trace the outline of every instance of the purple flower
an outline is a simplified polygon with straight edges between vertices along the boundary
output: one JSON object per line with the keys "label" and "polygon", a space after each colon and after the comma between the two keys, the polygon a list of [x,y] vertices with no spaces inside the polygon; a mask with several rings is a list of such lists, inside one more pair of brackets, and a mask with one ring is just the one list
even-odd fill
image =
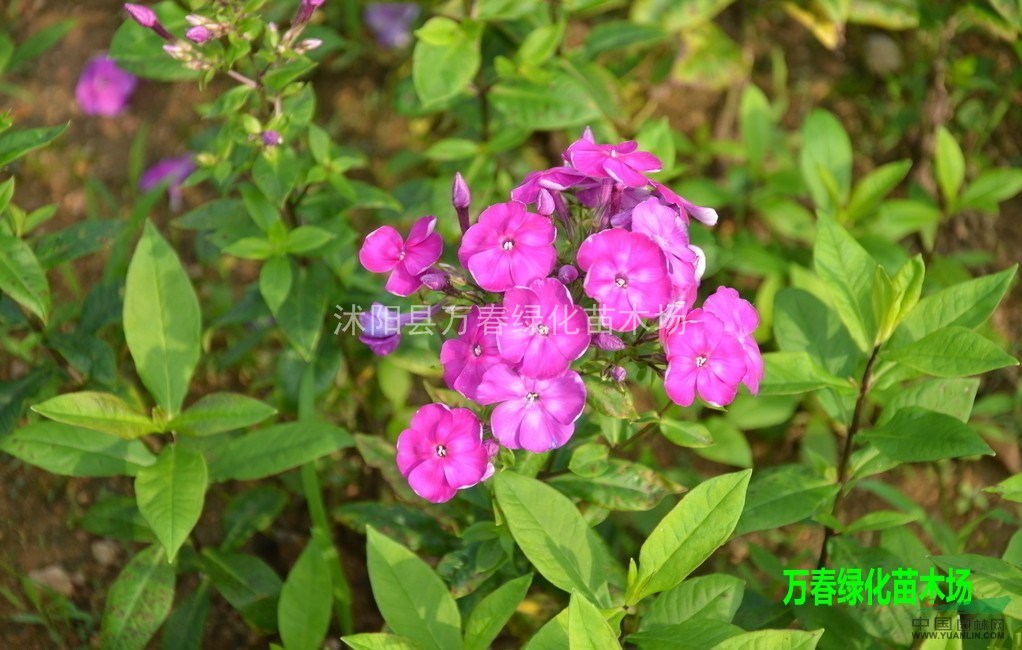
{"label": "purple flower", "polygon": [[120,114],[125,108],[137,85],[137,77],[119,68],[114,60],[101,53],[89,60],[86,64],[76,86],[75,93],[76,99],[83,112],[88,115],[114,116]]}
{"label": "purple flower", "polygon": [[463,237],[458,255],[462,265],[469,269],[479,286],[489,291],[501,292],[516,286],[527,286],[531,281],[549,275],[555,265],[557,254],[553,243],[556,236],[556,230],[550,218],[527,212],[524,203],[513,201],[492,205],[482,212],[476,224],[470,227]]}
{"label": "purple flower", "polygon": [[451,409],[441,404],[429,404],[419,409],[412,418],[409,427],[400,434],[397,443],[396,462],[400,472],[406,477],[412,490],[421,497],[434,503],[446,502],[455,496],[457,490],[475,485],[493,473],[487,448],[482,441],[482,426],[476,416],[466,408]]}
{"label": "purple flower", "polygon": [[703,302],[703,311],[717,317],[722,323],[726,332],[736,337],[745,353],[746,373],[741,380],[749,389],[751,393],[756,394],[764,372],[764,363],[754,333],[760,322],[759,314],[751,303],[741,298],[735,289],[721,286]]}
{"label": "purple flower", "polygon": [[611,178],[627,187],[643,187],[650,184],[644,173],[661,171],[662,167],[661,161],[650,153],[637,150],[637,142],[628,141],[615,145],[599,145],[583,137],[571,144],[565,152],[565,157],[574,168],[594,178]]}
{"label": "purple flower", "polygon": [[359,339],[371,349],[373,353],[379,356],[385,356],[391,354],[401,341],[401,329],[407,323],[411,316],[407,314],[403,316],[395,310],[375,301],[371,306],[370,311],[359,314],[359,323],[362,329]]}
{"label": "purple flower", "polygon": [[299,28],[303,25],[308,22],[316,9],[324,4],[326,0],[302,0],[299,7],[293,22],[292,30]]}
{"label": "purple flower", "polygon": [[279,132],[272,130],[268,130],[262,132],[260,137],[264,145],[268,147],[272,147],[279,146],[283,141],[283,139]]}
{"label": "purple flower", "polygon": [[452,205],[457,210],[465,209],[469,208],[471,201],[471,193],[466,181],[460,172],[456,172],[452,185]]}
{"label": "purple flower", "polygon": [[505,293],[503,320],[497,336],[500,354],[505,360],[515,364],[521,363],[521,373],[528,377],[547,379],[562,375],[574,360],[580,357],[588,348],[590,341],[588,316],[582,308],[574,304],[566,287],[554,277],[534,280],[528,288],[514,287]]}
{"label": "purple flower", "polygon": [[214,35],[205,25],[197,25],[189,28],[185,33],[186,38],[197,44],[202,44],[212,39]]}
{"label": "purple flower", "polygon": [[470,399],[475,400],[478,387],[486,370],[503,362],[498,349],[496,333],[501,325],[498,318],[486,318],[478,307],[473,306],[463,322],[458,338],[445,341],[441,348],[440,359],[444,369],[444,379],[448,386]]}
{"label": "purple flower", "polygon": [[631,231],[643,234],[650,238],[664,253],[674,290],[674,298],[685,302],[691,306],[695,299],[698,286],[698,277],[697,272],[701,258],[690,245],[688,230],[686,224],[676,211],[662,204],[656,198],[650,198],[635,206],[631,213]]}
{"label": "purple flower", "polygon": [[411,27],[420,14],[420,8],[417,3],[405,2],[384,2],[380,3],[369,3],[364,12],[364,21],[380,46],[389,49],[403,48],[411,42]]}
{"label": "purple flower", "polygon": [[613,228],[594,234],[584,241],[578,252],[578,265],[586,274],[584,285],[585,293],[599,302],[601,322],[612,329],[620,331],[631,331],[638,327],[641,318],[656,317],[670,301],[672,287],[664,254],[647,235],[618,228]]}
{"label": "purple flower", "polygon": [[440,235],[434,232],[436,217],[427,216],[418,220],[412,227],[407,241],[403,240],[397,230],[390,226],[383,226],[366,236],[359,254],[360,261],[367,270],[377,273],[391,272],[385,288],[397,296],[407,296],[416,291],[422,284],[419,276],[438,260],[442,252],[443,244]]}
{"label": "purple flower", "polygon": [[585,173],[570,167],[555,167],[550,169],[528,173],[523,182],[511,191],[511,199],[525,203],[533,203],[538,201],[540,190],[557,191],[564,191],[576,185],[586,182],[588,178]]}
{"label": "purple flower", "polygon": [[568,264],[560,267],[557,274],[557,278],[564,284],[570,284],[576,280],[579,276],[579,271],[572,265]]}
{"label": "purple flower", "polygon": [[477,401],[483,404],[498,404],[491,416],[491,425],[494,437],[504,446],[511,449],[521,448],[538,454],[563,446],[573,434],[576,420],[584,408],[586,397],[585,386],[579,374],[571,370],[551,379],[534,379],[523,376],[507,366],[498,365],[487,371],[477,393]]}
{"label": "purple flower", "polygon": [[151,9],[142,5],[130,3],[125,3],[124,8],[131,17],[140,25],[153,31],[166,40],[171,41],[175,40],[173,35],[169,33],[159,21],[155,12]]}
{"label": "purple flower", "polygon": [[716,224],[718,220],[718,215],[714,209],[693,204],[674,192],[664,185],[654,181],[650,181],[654,188],[654,192],[662,198],[665,203],[675,206],[684,217],[694,219],[708,226],[712,226]]}
{"label": "purple flower", "polygon": [[690,312],[683,321],[666,336],[665,347],[667,354],[668,366],[664,381],[667,394],[673,401],[682,406],[689,406],[694,402],[696,395],[713,406],[722,406],[730,403],[735,398],[738,385],[746,375],[746,352],[736,336],[726,330],[723,321],[699,308]]}
{"label": "purple flower", "polygon": [[139,186],[144,192],[155,188],[164,182],[168,183],[168,193],[172,209],[177,211],[180,207],[182,197],[181,188],[184,181],[196,168],[193,158],[191,154],[186,154],[181,156],[162,159],[145,171],[140,179]]}

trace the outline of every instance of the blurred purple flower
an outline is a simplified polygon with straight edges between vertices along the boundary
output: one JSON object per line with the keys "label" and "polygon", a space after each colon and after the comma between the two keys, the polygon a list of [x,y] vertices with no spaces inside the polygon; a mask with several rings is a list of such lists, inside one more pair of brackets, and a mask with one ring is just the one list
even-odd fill
{"label": "blurred purple flower", "polygon": [[394,2],[385,2],[381,3],[369,3],[364,12],[364,21],[380,46],[389,49],[395,49],[407,46],[411,41],[411,26],[420,15],[420,8],[416,3]]}
{"label": "blurred purple flower", "polygon": [[171,207],[175,211],[179,209],[181,204],[181,186],[184,181],[196,168],[193,158],[191,154],[186,154],[181,156],[162,159],[146,170],[140,179],[139,186],[144,192],[155,188],[164,182],[168,182],[168,191]]}
{"label": "blurred purple flower", "polygon": [[120,114],[125,108],[137,85],[137,77],[119,68],[114,61],[103,53],[87,61],[75,90],[76,99],[84,114],[91,115],[114,116]]}
{"label": "blurred purple flower", "polygon": [[264,145],[268,147],[274,147],[280,145],[283,141],[283,139],[279,132],[272,130],[268,130],[261,133],[261,139]]}
{"label": "blurred purple flower", "polygon": [[213,38],[213,34],[207,26],[199,25],[191,27],[186,31],[185,36],[194,43],[201,44],[205,43]]}

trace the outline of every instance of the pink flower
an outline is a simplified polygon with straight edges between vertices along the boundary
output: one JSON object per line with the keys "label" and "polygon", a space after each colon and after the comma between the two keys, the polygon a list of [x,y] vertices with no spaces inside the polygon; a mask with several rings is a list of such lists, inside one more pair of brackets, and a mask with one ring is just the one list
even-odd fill
{"label": "pink flower", "polygon": [[458,338],[445,341],[441,347],[440,358],[444,368],[444,379],[450,388],[459,392],[467,398],[475,400],[478,387],[486,370],[503,362],[498,350],[496,333],[501,326],[499,318],[483,314],[479,307],[473,306],[463,322]]}
{"label": "pink flower", "polygon": [[631,212],[632,231],[644,234],[660,247],[665,255],[669,274],[674,288],[674,299],[683,301],[691,307],[695,299],[698,286],[698,270],[701,258],[690,245],[688,230],[686,224],[676,211],[662,204],[654,197],[637,204]]}
{"label": "pink flower", "polygon": [[533,280],[548,276],[556,264],[556,250],[553,244],[556,236],[556,230],[550,218],[528,212],[522,202],[513,201],[493,205],[484,210],[476,223],[465,233],[458,255],[462,265],[469,269],[479,286],[488,291],[503,292],[515,286],[526,286]]}
{"label": "pink flower", "polygon": [[538,201],[541,190],[563,191],[587,180],[586,174],[576,169],[569,167],[555,167],[550,169],[532,172],[527,174],[523,182],[511,192],[511,198],[516,201],[520,201],[524,203],[534,203]]}
{"label": "pink flower", "polygon": [[687,218],[693,218],[708,226],[712,226],[716,224],[718,220],[717,212],[714,209],[695,205],[674,192],[664,185],[655,181],[650,181],[656,194],[662,198],[665,203],[676,206],[679,211]]}
{"label": "pink flower", "polygon": [[398,438],[396,460],[398,467],[415,493],[428,501],[439,503],[451,500],[458,490],[474,486],[494,472],[487,450],[482,441],[482,426],[476,416],[466,408],[451,409],[441,404],[429,404],[419,409],[412,418],[408,429],[404,430]]}
{"label": "pink flower", "polygon": [[589,346],[590,338],[587,315],[582,308],[574,304],[566,287],[556,277],[534,280],[528,288],[518,287],[508,290],[504,299],[504,319],[497,336],[500,355],[513,364],[521,363],[521,373],[528,377],[547,379],[561,375],[568,369],[572,361],[581,356]]}
{"label": "pink flower", "polygon": [[115,116],[121,113],[127,105],[137,85],[137,77],[118,67],[113,59],[101,54],[91,59],[86,63],[75,89],[75,96],[79,106],[86,115]]}
{"label": "pink flower", "polygon": [[746,373],[741,380],[749,389],[751,393],[756,394],[764,371],[764,364],[754,333],[760,322],[759,314],[751,303],[741,298],[735,289],[722,286],[704,301],[702,311],[714,315],[723,323],[725,331],[737,338],[745,353]]}
{"label": "pink flower", "polygon": [[564,445],[574,433],[574,423],[584,408],[586,397],[585,386],[579,374],[572,370],[551,379],[534,379],[523,376],[506,366],[496,366],[487,371],[479,388],[477,401],[483,404],[498,404],[491,416],[492,433],[502,445],[511,449],[521,448],[538,454]]}
{"label": "pink flower", "polygon": [[691,311],[683,321],[666,336],[665,346],[668,362],[665,384],[667,395],[680,406],[690,406],[697,395],[706,402],[714,406],[724,406],[735,399],[738,385],[746,374],[746,353],[737,337],[726,330],[723,322],[717,317],[700,309]]}
{"label": "pink flower", "polygon": [[366,236],[359,254],[360,261],[367,270],[377,273],[391,272],[386,285],[387,290],[398,296],[407,296],[419,289],[422,284],[419,276],[438,260],[442,252],[443,244],[440,235],[434,232],[436,217],[427,216],[418,220],[412,227],[407,241],[403,241],[397,230],[389,226],[383,226]]}
{"label": "pink flower", "polygon": [[600,145],[581,137],[570,145],[565,152],[565,157],[572,167],[592,177],[599,178],[611,178],[629,187],[644,187],[650,183],[644,173],[657,172],[662,169],[662,163],[657,157],[647,152],[637,151],[637,142],[628,141],[615,145]]}
{"label": "pink flower", "polygon": [[185,180],[195,171],[196,167],[192,154],[187,154],[180,156],[162,159],[147,169],[140,178],[139,183],[140,190],[149,191],[166,182],[171,207],[175,212],[180,208],[182,200],[182,186]]}
{"label": "pink flower", "polygon": [[594,234],[584,241],[578,252],[578,265],[586,274],[584,285],[585,293],[599,302],[601,322],[612,329],[622,331],[633,331],[639,324],[639,318],[656,317],[670,301],[672,290],[665,255],[647,235],[618,228],[613,228]]}

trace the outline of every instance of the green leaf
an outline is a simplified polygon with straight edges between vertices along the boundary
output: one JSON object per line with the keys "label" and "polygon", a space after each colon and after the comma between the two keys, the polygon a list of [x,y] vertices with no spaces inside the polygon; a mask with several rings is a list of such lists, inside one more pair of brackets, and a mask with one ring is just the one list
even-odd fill
{"label": "green leaf", "polygon": [[579,127],[587,123],[597,121],[603,117],[603,111],[579,81],[566,71],[556,68],[550,71],[549,80],[544,84],[514,78],[500,81],[491,88],[488,97],[495,110],[512,125],[527,127],[531,130],[554,130]]}
{"label": "green leaf", "polygon": [[566,24],[561,21],[556,23],[537,27],[530,31],[523,41],[516,55],[516,59],[522,64],[528,66],[542,66],[555,54],[564,37]]}
{"label": "green leaf", "polygon": [[889,343],[890,347],[903,346],[941,328],[955,325],[964,327],[973,328],[985,322],[996,308],[1007,291],[1018,268],[1017,264],[1003,271],[957,284],[922,298],[913,310],[906,316]]}
{"label": "green leaf", "polygon": [[224,533],[221,549],[232,550],[242,545],[253,534],[267,529],[286,507],[288,501],[287,493],[279,488],[271,486],[259,486],[239,494],[231,499],[224,514]]}
{"label": "green leaf", "polygon": [[811,650],[815,649],[824,632],[823,629],[809,632],[796,630],[761,630],[745,633],[731,637],[714,646],[714,650],[758,650],[762,649],[779,650]]}
{"label": "green leaf", "polygon": [[112,585],[108,594],[102,620],[100,644],[103,649],[134,650],[143,650],[169,614],[173,603],[175,583],[175,573],[170,564],[165,561],[162,549],[156,546],[150,546],[136,555],[125,567]]}
{"label": "green leaf", "polygon": [[116,395],[109,393],[86,391],[60,395],[32,407],[32,410],[52,420],[99,431],[130,440],[150,433],[159,432],[161,428],[147,416],[138,412]]}
{"label": "green leaf", "polygon": [[464,160],[476,156],[480,151],[479,144],[473,140],[461,138],[446,138],[435,143],[426,149],[424,155],[431,160],[446,162]]}
{"label": "green leaf", "polygon": [[903,30],[918,27],[920,18],[917,0],[850,0],[848,19],[850,23],[870,25],[889,30]]}
{"label": "green leaf", "polygon": [[431,568],[412,552],[370,527],[368,531],[367,555],[369,576],[376,603],[388,626],[397,634],[416,639],[424,648],[435,650],[458,650],[462,647],[461,630],[461,617],[457,606],[447,587]]}
{"label": "green leaf", "polygon": [[762,169],[763,161],[769,149],[773,133],[773,121],[769,101],[763,91],[753,84],[748,84],[742,94],[739,113],[740,129],[746,153],[751,167],[757,173]]}
{"label": "green leaf", "polygon": [[292,272],[291,263],[286,256],[272,257],[263,265],[260,272],[259,285],[261,295],[272,313],[279,313],[280,308],[289,295],[292,284]]}
{"label": "green leaf", "polygon": [[569,647],[569,608],[564,608],[561,612],[546,622],[526,644],[523,650],[562,650]]}
{"label": "green leaf", "polygon": [[238,437],[231,441],[210,467],[210,476],[212,481],[241,480],[254,480],[278,474],[344,448],[354,446],[354,441],[346,431],[330,424],[315,422],[295,422],[265,427]]}
{"label": "green leaf", "polygon": [[[806,352],[828,371],[838,377],[846,377],[853,371],[859,359],[864,358],[842,323],[838,314],[806,290],[785,287],[776,294],[774,309],[774,336],[780,349],[785,352]],[[765,379],[771,381],[768,374]]]}
{"label": "green leaf", "polygon": [[604,381],[586,376],[585,381],[588,403],[593,409],[602,414],[613,418],[631,420],[639,417],[635,409],[631,393],[625,385]]}
{"label": "green leaf", "polygon": [[319,544],[313,539],[308,543],[291,570],[281,590],[278,605],[278,616],[280,636],[288,650],[319,650],[330,625],[332,594],[330,571]]}
{"label": "green leaf", "polygon": [[970,570],[969,580],[973,587],[973,607],[984,601],[997,609],[987,613],[1003,613],[1017,620],[1022,618],[1022,570],[1012,564],[996,558],[982,555],[965,553],[954,555],[941,555],[931,556],[931,561],[946,572],[950,568]]}
{"label": "green leaf", "polygon": [[984,171],[968,185],[962,194],[958,206],[959,210],[974,209],[989,213],[996,213],[1000,203],[1017,195],[1022,189],[1022,170],[1016,169],[991,169]]}
{"label": "green leaf", "polygon": [[800,165],[802,175],[815,205],[824,215],[833,217],[842,206],[848,201],[852,175],[852,150],[848,135],[837,118],[832,114],[822,109],[815,109],[810,113],[803,126]]}
{"label": "green leaf", "polygon": [[331,232],[321,228],[313,226],[301,226],[288,233],[285,245],[286,250],[290,254],[299,255],[309,253],[325,245],[337,237]]}
{"label": "green leaf", "polygon": [[922,462],[976,455],[992,455],[993,451],[974,430],[954,417],[916,407],[907,407],[899,410],[890,421],[873,429],[862,432],[861,437],[876,446],[885,456],[900,462]]}
{"label": "green leaf", "polygon": [[746,497],[745,508],[736,528],[736,534],[741,535],[760,530],[773,529],[808,519],[837,493],[838,487],[833,481],[815,475],[809,468],[799,465],[787,465],[769,469],[757,474],[750,482]]}
{"label": "green leaf", "polygon": [[173,562],[181,546],[186,540],[199,519],[202,512],[207,482],[207,470],[205,460],[201,454],[180,448],[176,443],[165,446],[154,464],[141,470],[135,480],[136,499],[141,513],[167,553],[168,561]]}
{"label": "green leaf", "polygon": [[[110,42],[109,54],[121,68],[139,76],[162,81],[172,81],[198,78],[201,73],[188,68],[181,62],[169,56],[163,48],[166,42],[151,31],[131,20],[125,18]],[[185,20],[186,11],[174,2],[164,1],[150,6],[157,14],[161,22],[170,33],[182,35],[187,27]]]}
{"label": "green leaf", "polygon": [[363,633],[341,637],[341,641],[355,650],[421,650],[422,646],[414,640],[407,637],[384,633]]}
{"label": "green leaf", "polygon": [[1017,474],[993,486],[984,489],[987,492],[997,494],[1004,499],[1019,503],[1022,503],[1022,474]]}
{"label": "green leaf", "polygon": [[935,168],[935,175],[945,201],[947,205],[954,206],[965,176],[965,161],[963,152],[952,134],[945,127],[941,126],[937,129],[936,140],[936,147],[934,164]]}
{"label": "green leaf", "polygon": [[[58,44],[77,23],[74,19],[69,18],[52,24],[35,31],[22,42],[18,46],[9,60],[7,70],[13,70],[37,58]],[[1,65],[0,70],[4,69]]]}
{"label": "green leaf", "polygon": [[277,254],[277,248],[271,241],[264,237],[244,237],[235,241],[223,248],[223,253],[244,259],[253,260],[265,260]]}
{"label": "green leaf", "polygon": [[41,265],[26,242],[0,233],[0,291],[40,318],[45,324],[48,320],[51,306],[49,286]]}
{"label": "green leaf", "polygon": [[843,380],[833,375],[820,365],[818,361],[805,352],[772,352],[763,354],[765,367],[764,377],[760,385],[760,395],[774,395],[797,394],[825,388],[852,390],[852,386],[847,380]]}
{"label": "green leaf", "polygon": [[745,435],[739,428],[729,421],[720,417],[712,417],[705,420],[706,426],[714,441],[712,445],[705,447],[697,447],[693,449],[696,454],[702,457],[722,464],[745,468],[751,467],[753,463],[752,452]]}
{"label": "green leaf", "polygon": [[888,510],[872,511],[844,527],[843,533],[850,534],[863,532],[884,530],[906,526],[918,520],[920,515]]}
{"label": "green leaf", "polygon": [[413,52],[413,81],[417,93],[425,108],[434,107],[466,90],[479,68],[481,62],[480,43],[484,25],[475,21],[467,20],[460,24],[449,18],[438,16],[428,19],[425,24],[415,32],[418,39]]}
{"label": "green leaf", "polygon": [[676,60],[671,70],[672,79],[679,83],[721,90],[748,77],[749,71],[748,61],[741,48],[725,31],[712,22],[705,22],[685,31],[683,36],[685,52],[685,56]]}
{"label": "green leaf", "polygon": [[745,589],[745,580],[721,573],[687,579],[678,586],[659,595],[653,602],[641,620],[640,630],[661,626],[681,623],[691,620],[708,620],[728,622],[732,620],[742,601]]}
{"label": "green leaf", "polygon": [[609,459],[603,471],[591,476],[582,477],[572,474],[565,474],[551,478],[548,483],[567,495],[610,510],[627,511],[645,511],[656,507],[665,496],[681,491],[681,488],[652,469],[637,463],[619,459]]}
{"label": "green leaf", "polygon": [[832,219],[821,217],[819,221],[817,237],[813,252],[814,268],[830,290],[834,306],[860,350],[868,352],[873,348],[877,332],[877,325],[873,310],[873,288],[877,263],[861,245],[843,228]]}
{"label": "green leaf", "polygon": [[532,582],[532,573],[514,579],[502,585],[478,602],[465,624],[464,644],[465,650],[487,650],[507,623],[525,597]]}
{"label": "green leaf", "polygon": [[311,361],[324,327],[330,285],[324,265],[316,265],[312,267],[302,267],[292,285],[287,298],[274,315],[288,341],[304,360]]}
{"label": "green leaf", "polygon": [[964,423],[968,422],[980,382],[980,379],[934,379],[922,381],[910,386],[896,386],[893,396],[885,405],[877,424],[884,424],[890,421],[896,412],[905,407],[921,407],[954,417]]}
{"label": "green leaf", "polygon": [[724,621],[712,619],[693,618],[678,624],[662,625],[653,626],[628,636],[627,641],[643,650],[701,650],[705,648],[715,648],[717,644],[733,636],[743,633],[742,629]]}
{"label": "green leaf", "polygon": [[188,385],[201,353],[201,318],[198,300],[187,274],[175,252],[152,224],[147,222],[128,269],[125,289],[123,314],[125,338],[139,376],[158,404],[171,418],[178,413],[188,389]]}
{"label": "green leaf", "polygon": [[56,422],[36,422],[0,439],[0,451],[10,454],[29,464],[59,475],[84,477],[133,476],[146,467],[153,464],[157,460],[140,440],[127,441],[104,433]]}
{"label": "green leaf", "polygon": [[281,588],[280,578],[265,562],[256,557],[240,553],[227,553],[214,548],[207,548],[202,551],[201,558],[202,565],[220,594],[236,609],[240,612],[249,625],[270,630],[277,629],[277,603]]}
{"label": "green leaf", "polygon": [[135,542],[152,543],[156,540],[138,509],[134,496],[108,496],[102,498],[88,510],[80,522],[82,528],[92,534],[97,536]]}
{"label": "green leaf", "polygon": [[296,185],[300,171],[300,163],[295,160],[295,155],[292,149],[284,147],[264,149],[262,155],[258,156],[252,166],[252,174],[253,180],[261,192],[273,203],[278,206],[282,205]]}
{"label": "green leaf", "polygon": [[726,542],[736,527],[744,506],[751,470],[718,476],[703,482],[685,496],[677,506],[663,518],[641,547],[638,572],[629,582],[625,598],[628,605],[635,605],[645,597],[674,587],[705,561],[718,548]]}
{"label": "green leaf", "polygon": [[34,150],[48,145],[65,131],[69,123],[57,126],[35,128],[4,132],[0,136],[0,168]]}
{"label": "green leaf", "polygon": [[927,374],[940,377],[958,377],[980,374],[1001,368],[1018,365],[1018,361],[1000,349],[997,345],[973,331],[959,326],[951,326],[938,330],[907,346],[884,350],[881,354],[881,359],[896,362]]}
{"label": "green leaf", "polygon": [[581,649],[596,649],[621,648],[620,644],[617,639],[618,635],[602,615],[599,609],[577,591],[572,593],[568,609],[568,627],[569,647]]}
{"label": "green leaf", "polygon": [[662,418],[660,422],[660,431],[666,438],[677,446],[699,448],[714,445],[714,439],[705,425],[695,422],[674,420],[669,418]]}
{"label": "green leaf", "polygon": [[650,152],[661,160],[663,169],[668,170],[675,168],[676,158],[676,152],[672,130],[669,121],[665,118],[647,121],[636,134],[635,138],[640,150]]}
{"label": "green leaf", "polygon": [[871,171],[858,182],[853,189],[851,197],[844,211],[845,222],[854,223],[873,216],[883,199],[904,180],[911,168],[912,164],[911,160],[901,160],[879,166]]}
{"label": "green leaf", "polygon": [[567,592],[576,590],[587,595],[592,601],[604,604],[596,595],[604,588],[608,576],[598,573],[594,559],[595,552],[588,534],[588,527],[582,516],[568,498],[544,483],[506,470],[494,477],[495,496],[514,539],[525,555],[540,573],[555,586]]}
{"label": "green leaf", "polygon": [[256,399],[239,394],[226,392],[206,395],[170,421],[166,428],[180,434],[194,436],[206,436],[247,427],[257,424],[276,414],[276,409]]}
{"label": "green leaf", "polygon": [[679,3],[673,0],[638,0],[632,4],[630,16],[631,20],[640,24],[655,24],[671,32],[683,30],[709,21],[735,1],[733,0],[691,0]]}
{"label": "green leaf", "polygon": [[210,607],[210,584],[208,579],[203,579],[196,590],[176,607],[164,627],[161,650],[190,650],[201,647],[205,625]]}

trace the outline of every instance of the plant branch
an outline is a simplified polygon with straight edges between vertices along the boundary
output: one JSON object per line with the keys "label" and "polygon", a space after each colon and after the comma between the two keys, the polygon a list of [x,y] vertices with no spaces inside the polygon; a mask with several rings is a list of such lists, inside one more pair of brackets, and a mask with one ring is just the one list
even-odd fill
{"label": "plant branch", "polygon": [[[866,364],[853,412],[851,423],[844,442],[838,466],[838,483],[839,489],[835,497],[832,512],[836,518],[843,497],[848,477],[848,467],[853,447],[855,434],[862,428],[862,413],[872,378],[873,368],[881,346],[877,345],[873,350]],[[830,525],[825,526],[824,537],[819,556],[817,568],[822,568],[826,563],[828,555],[828,544],[831,538],[835,536],[836,532]]]}

